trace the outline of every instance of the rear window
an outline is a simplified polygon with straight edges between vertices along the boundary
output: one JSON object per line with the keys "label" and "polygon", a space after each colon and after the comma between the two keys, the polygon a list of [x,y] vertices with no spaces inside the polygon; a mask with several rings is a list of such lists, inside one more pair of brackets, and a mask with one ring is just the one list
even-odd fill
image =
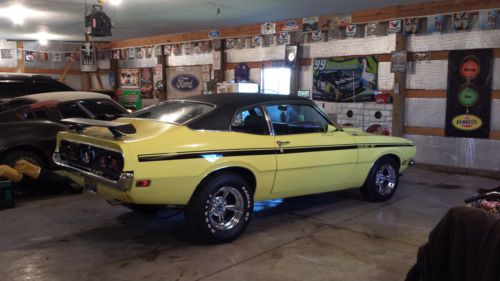
{"label": "rear window", "polygon": [[[118,107],[115,103],[109,100],[82,100],[78,103],[83,106],[95,116],[99,119],[108,119],[117,118],[126,114],[123,110]],[[109,118],[105,118],[106,115]]]}
{"label": "rear window", "polygon": [[112,120],[122,116],[126,115],[126,112],[121,109],[113,102],[109,100],[81,100],[79,101],[67,102],[59,104],[58,108],[64,118],[92,118],[102,120]]}
{"label": "rear window", "polygon": [[213,105],[201,103],[191,102],[171,101],[152,106],[128,115],[132,118],[150,119],[157,120],[163,122],[177,124],[183,124],[195,118],[205,114],[209,112],[216,107]]}
{"label": "rear window", "polygon": [[12,98],[25,95],[27,94],[26,91],[25,83],[21,81],[1,81],[0,84],[0,99],[5,99]]}

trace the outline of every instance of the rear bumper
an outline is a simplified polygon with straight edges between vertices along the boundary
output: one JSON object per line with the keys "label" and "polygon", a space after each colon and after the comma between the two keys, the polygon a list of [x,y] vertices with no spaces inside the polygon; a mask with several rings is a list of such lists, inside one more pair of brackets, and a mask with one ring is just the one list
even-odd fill
{"label": "rear bumper", "polygon": [[96,182],[120,191],[126,191],[132,187],[134,180],[134,176],[133,172],[122,172],[119,177],[117,181],[112,180],[81,169],[69,165],[66,161],[62,160],[60,155],[57,151],[53,156],[53,161],[58,165],[76,172],[81,175],[94,179]]}

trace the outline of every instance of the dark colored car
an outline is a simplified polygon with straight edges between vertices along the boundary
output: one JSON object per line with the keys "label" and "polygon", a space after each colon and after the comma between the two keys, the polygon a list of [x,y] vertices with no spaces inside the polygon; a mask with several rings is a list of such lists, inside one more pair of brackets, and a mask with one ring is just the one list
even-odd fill
{"label": "dark colored car", "polygon": [[69,91],[75,91],[72,88],[48,76],[23,74],[2,74],[0,77],[0,102],[25,95],[50,92]]}
{"label": "dark colored car", "polygon": [[56,143],[55,139],[58,132],[68,129],[66,125],[59,123],[62,118],[86,118],[102,120],[112,120],[128,114],[127,110],[106,95],[97,93],[71,91],[73,92],[58,92],[29,95],[13,99],[6,103],[0,113],[0,157],[0,164],[13,165],[17,160],[24,159],[43,167],[55,167],[52,160],[52,155]]}

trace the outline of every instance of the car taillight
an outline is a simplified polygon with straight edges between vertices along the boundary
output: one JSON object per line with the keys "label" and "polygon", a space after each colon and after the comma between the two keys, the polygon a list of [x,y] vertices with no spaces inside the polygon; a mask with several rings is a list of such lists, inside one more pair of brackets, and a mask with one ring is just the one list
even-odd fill
{"label": "car taillight", "polygon": [[151,180],[143,179],[141,180],[137,180],[136,183],[136,187],[149,187],[151,183]]}

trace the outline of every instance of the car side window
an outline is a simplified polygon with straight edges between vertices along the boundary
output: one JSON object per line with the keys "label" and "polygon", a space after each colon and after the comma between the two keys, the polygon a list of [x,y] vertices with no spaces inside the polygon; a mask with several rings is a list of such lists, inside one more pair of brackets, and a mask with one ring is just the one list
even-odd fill
{"label": "car side window", "polygon": [[295,134],[312,133],[323,132],[326,125],[331,123],[325,118],[312,106],[303,104],[290,104],[288,105],[277,105],[267,106],[267,110],[270,116],[273,126],[276,135],[284,135]]}
{"label": "car side window", "polygon": [[64,103],[58,104],[58,106],[57,107],[61,114],[63,118],[91,118],[74,102],[66,102],[68,103]]}
{"label": "car side window", "polygon": [[261,108],[257,107],[255,108],[247,109],[237,112],[231,124],[231,131],[246,133],[251,134],[265,135],[269,135],[269,131],[268,124],[266,120],[265,116]]}
{"label": "car side window", "polygon": [[39,109],[41,110],[31,111],[27,111],[22,113],[22,116],[23,120],[48,120],[48,116],[47,112],[43,109]]}

